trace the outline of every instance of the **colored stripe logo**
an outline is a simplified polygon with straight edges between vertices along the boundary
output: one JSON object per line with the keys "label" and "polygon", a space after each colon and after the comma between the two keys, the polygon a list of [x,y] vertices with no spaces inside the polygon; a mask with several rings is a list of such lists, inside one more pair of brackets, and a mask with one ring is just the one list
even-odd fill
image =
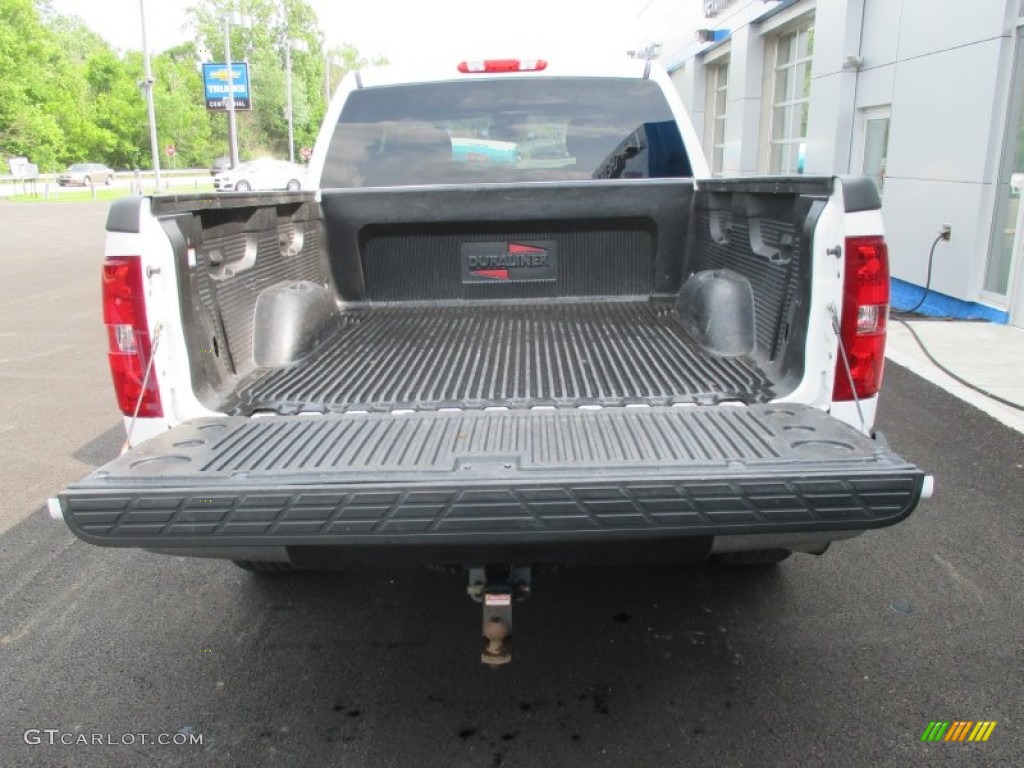
{"label": "colored stripe logo", "polygon": [[940,741],[955,742],[983,742],[988,740],[997,724],[997,721],[932,721],[921,735],[921,742],[936,742]]}

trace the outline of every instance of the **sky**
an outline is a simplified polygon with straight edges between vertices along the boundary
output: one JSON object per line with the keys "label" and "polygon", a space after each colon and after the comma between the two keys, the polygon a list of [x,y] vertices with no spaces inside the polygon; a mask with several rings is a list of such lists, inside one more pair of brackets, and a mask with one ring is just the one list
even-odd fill
{"label": "sky", "polygon": [[[618,55],[638,46],[634,36],[638,13],[650,2],[644,0],[439,0],[307,0],[317,13],[330,45],[354,44],[365,57],[384,55],[395,64],[412,64],[427,59],[450,58],[457,61],[466,58],[534,57],[551,58],[561,54],[598,50]],[[53,9],[62,14],[77,16],[119,49],[142,49],[138,0],[52,0]],[[190,39],[186,13],[193,0],[145,0],[146,18],[150,50],[155,53]]]}

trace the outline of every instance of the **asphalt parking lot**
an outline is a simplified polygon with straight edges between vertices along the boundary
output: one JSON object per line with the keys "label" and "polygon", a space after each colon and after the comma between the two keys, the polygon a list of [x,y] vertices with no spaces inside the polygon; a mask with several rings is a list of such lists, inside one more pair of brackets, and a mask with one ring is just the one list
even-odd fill
{"label": "asphalt parking lot", "polygon": [[[716,566],[580,569],[540,574],[516,618],[516,658],[510,668],[491,671],[478,665],[479,608],[465,597],[462,577],[418,570],[256,578],[226,563],[177,559],[83,544],[42,512],[46,496],[117,454],[124,436],[107,376],[98,282],[105,204],[15,205],[0,203],[6,245],[0,253],[0,616],[0,766],[279,765],[401,766],[732,766],[1019,765],[1024,754],[1024,437],[894,364],[889,367],[879,424],[896,450],[937,477],[937,493],[903,524],[836,545],[824,557],[796,556],[772,572],[735,571]],[[934,720],[998,721],[986,743],[921,743],[922,731]],[[201,736],[202,744],[141,744],[140,735]],[[96,734],[135,744],[60,744]]]}

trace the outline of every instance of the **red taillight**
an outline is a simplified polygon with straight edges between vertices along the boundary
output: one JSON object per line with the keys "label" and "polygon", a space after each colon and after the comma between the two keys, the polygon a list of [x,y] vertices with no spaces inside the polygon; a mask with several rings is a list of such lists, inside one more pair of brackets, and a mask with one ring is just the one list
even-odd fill
{"label": "red taillight", "polygon": [[845,273],[840,331],[850,368],[848,375],[840,352],[836,367],[833,400],[842,401],[871,397],[879,391],[883,375],[886,333],[890,296],[889,268],[887,247],[884,238],[877,236],[847,238],[845,249]]}
{"label": "red taillight", "polygon": [[103,265],[102,277],[103,293],[103,318],[108,332],[108,357],[118,404],[123,414],[131,417],[139,404],[138,416],[143,417],[159,417],[163,415],[155,374],[151,371],[143,394],[143,383],[151,353],[151,343],[147,329],[141,265],[138,256],[108,258]]}
{"label": "red taillight", "polygon": [[547,61],[542,59],[491,59],[493,60],[470,61],[464,61],[458,64],[458,71],[462,73],[490,73],[536,71],[541,71],[547,68]]}

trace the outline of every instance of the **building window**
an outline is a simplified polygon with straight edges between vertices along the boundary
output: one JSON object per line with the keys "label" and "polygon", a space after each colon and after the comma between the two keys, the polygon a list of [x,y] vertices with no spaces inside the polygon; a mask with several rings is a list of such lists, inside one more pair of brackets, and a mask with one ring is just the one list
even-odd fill
{"label": "building window", "polygon": [[769,172],[781,174],[802,173],[804,168],[804,146],[807,134],[808,113],[814,38],[813,22],[809,21],[797,28],[779,35],[773,45],[769,142]]}
{"label": "building window", "polygon": [[852,166],[852,170],[871,177],[875,182],[881,194],[884,190],[887,160],[891,108],[888,105],[859,110],[858,116],[859,124],[859,134],[858,161]]}
{"label": "building window", "polygon": [[727,106],[727,96],[729,63],[727,58],[707,66],[707,101],[705,115],[705,146],[712,175],[721,176],[723,172],[723,163]]}

